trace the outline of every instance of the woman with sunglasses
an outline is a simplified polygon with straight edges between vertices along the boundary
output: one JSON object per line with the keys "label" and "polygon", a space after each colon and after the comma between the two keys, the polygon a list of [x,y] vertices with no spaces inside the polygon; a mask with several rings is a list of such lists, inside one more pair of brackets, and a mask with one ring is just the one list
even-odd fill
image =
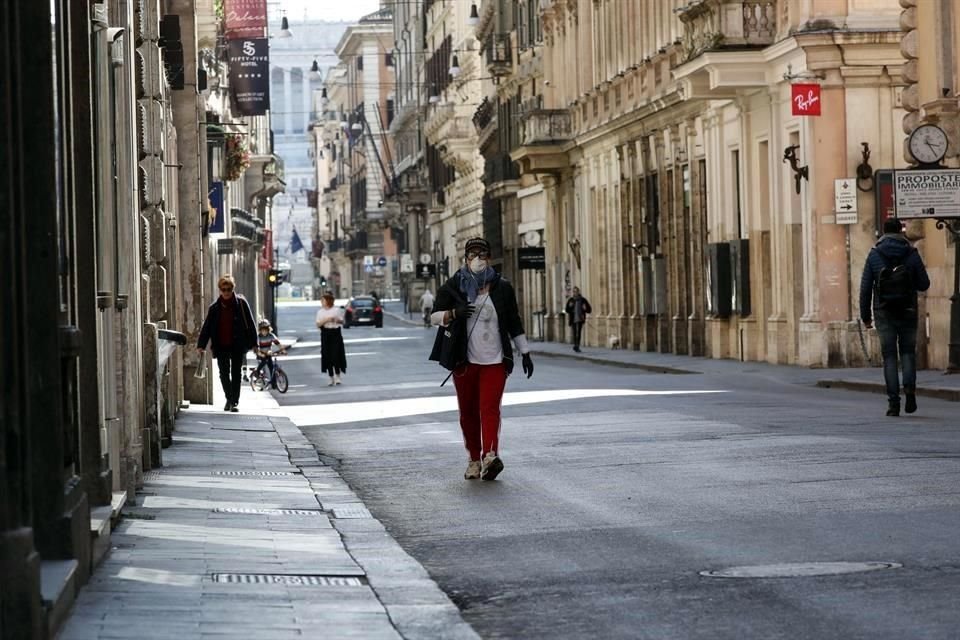
{"label": "woman with sunglasses", "polygon": [[197,349],[201,357],[209,341],[214,356],[217,360],[220,378],[226,399],[224,411],[237,412],[241,385],[241,369],[246,357],[246,353],[257,344],[257,329],[252,311],[248,302],[242,295],[235,293],[235,283],[232,275],[226,274],[218,279],[219,298],[209,306],[198,340]]}
{"label": "woman with sunglasses", "polygon": [[500,409],[506,381],[514,367],[513,346],[520,352],[523,371],[529,379],[534,369],[512,285],[490,266],[491,251],[489,243],[480,237],[466,241],[464,253],[464,265],[438,291],[430,321],[441,328],[438,337],[448,333],[454,346],[449,358],[442,352],[442,341],[438,340],[430,357],[452,371],[458,402],[461,428],[469,458],[465,479],[494,480],[504,467],[499,455]]}

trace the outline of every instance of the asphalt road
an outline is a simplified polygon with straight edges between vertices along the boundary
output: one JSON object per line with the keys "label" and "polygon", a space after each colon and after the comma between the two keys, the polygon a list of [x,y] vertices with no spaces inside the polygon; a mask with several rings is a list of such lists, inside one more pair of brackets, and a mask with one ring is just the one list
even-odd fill
{"label": "asphalt road", "polygon": [[[426,358],[434,333],[386,317],[384,329],[354,328],[345,332],[349,367],[342,386],[330,388],[321,374],[313,308],[285,307],[278,312],[282,339],[301,338],[284,363],[291,380],[290,393],[277,397],[284,409],[323,453],[337,460],[341,473],[400,544],[425,566],[483,638],[722,638],[897,639],[960,637],[960,425],[956,404],[922,399],[919,414],[895,420],[883,417],[886,399],[868,394],[818,389],[766,377],[745,363],[736,375],[668,375],[554,359],[538,359],[533,379],[511,376],[504,405],[501,450],[506,469],[495,483],[462,480],[466,459],[453,406],[453,386],[439,387],[445,373]],[[699,572],[742,566],[816,562],[891,562],[902,567],[841,575],[737,579],[702,576]]]}

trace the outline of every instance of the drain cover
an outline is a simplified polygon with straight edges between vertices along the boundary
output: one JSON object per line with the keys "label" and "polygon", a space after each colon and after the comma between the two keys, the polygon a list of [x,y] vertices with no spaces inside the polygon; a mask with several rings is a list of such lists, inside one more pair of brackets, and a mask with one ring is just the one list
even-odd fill
{"label": "drain cover", "polygon": [[291,472],[273,471],[215,471],[210,474],[217,476],[252,476],[267,477],[290,476],[299,475]]}
{"label": "drain cover", "polygon": [[357,577],[345,576],[302,575],[217,573],[211,575],[213,582],[237,584],[275,584],[305,586],[345,587],[364,587],[364,581]]}
{"label": "drain cover", "polygon": [[349,519],[370,518],[374,517],[364,505],[352,503],[351,504],[329,505],[325,505],[330,512],[332,512],[334,518],[339,519]]}
{"label": "drain cover", "polygon": [[313,516],[324,515],[324,511],[318,510],[289,509],[251,508],[234,508],[225,507],[212,509],[214,513],[269,515]]}
{"label": "drain cover", "polygon": [[812,562],[810,563],[790,563],[732,567],[724,569],[698,572],[701,576],[723,578],[777,578],[827,576],[889,569],[902,568],[901,564],[889,562]]}

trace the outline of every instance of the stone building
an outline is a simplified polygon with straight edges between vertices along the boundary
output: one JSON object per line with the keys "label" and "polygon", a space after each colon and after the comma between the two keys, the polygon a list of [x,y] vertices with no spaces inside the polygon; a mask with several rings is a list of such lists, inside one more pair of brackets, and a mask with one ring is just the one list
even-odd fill
{"label": "stone building", "polygon": [[[865,360],[857,339],[856,289],[865,254],[875,239],[873,179],[859,181],[858,216],[852,224],[837,224],[834,181],[857,176],[867,142],[872,167],[892,167],[902,155],[899,127],[903,86],[899,3],[894,0],[710,0],[631,3],[612,0],[550,0],[540,3],[544,34],[543,108],[521,114],[524,144],[512,154],[524,175],[535,174],[545,189],[547,334],[551,339],[564,340],[563,303],[571,287],[579,285],[595,309],[585,333],[587,344],[725,358],[808,365],[857,365]],[[792,84],[816,84],[822,117],[794,115]]]}
{"label": "stone building", "polygon": [[[960,62],[960,0],[900,0],[902,8],[901,23],[904,33],[901,47],[905,62],[902,75],[905,85],[901,101],[905,114],[902,120],[902,134],[908,135],[921,124],[935,124],[946,132],[948,140],[947,154],[944,163],[948,167],[960,167]],[[923,253],[931,280],[931,287],[924,299],[930,334],[924,353],[928,366],[960,371],[960,291],[955,290],[960,262],[960,225],[954,224],[954,234],[937,228],[935,221],[911,222],[908,233]],[[897,166],[915,163],[904,141],[904,153]]]}

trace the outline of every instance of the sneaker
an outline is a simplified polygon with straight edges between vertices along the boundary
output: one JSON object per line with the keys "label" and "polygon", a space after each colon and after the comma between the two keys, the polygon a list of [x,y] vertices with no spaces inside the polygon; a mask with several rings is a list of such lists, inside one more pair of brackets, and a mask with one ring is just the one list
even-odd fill
{"label": "sneaker", "polygon": [[229,401],[227,401],[225,405],[223,410],[227,412],[229,412],[230,411],[232,407],[232,403]]}
{"label": "sneaker", "polygon": [[899,401],[888,401],[888,409],[885,416],[896,417],[900,415],[900,405]]}
{"label": "sneaker", "polygon": [[239,412],[238,407],[236,404],[232,404],[230,410],[232,412]]}
{"label": "sneaker", "polygon": [[328,386],[334,386],[335,382],[335,381],[333,377],[331,377],[327,385]]}
{"label": "sneaker", "polygon": [[470,460],[467,467],[463,477],[467,480],[472,480],[481,478],[481,460]]}
{"label": "sneaker", "polygon": [[484,458],[482,463],[480,476],[481,480],[488,481],[494,480],[503,469],[504,465],[495,452],[489,452]]}
{"label": "sneaker", "polygon": [[910,414],[914,413],[917,409],[916,396],[914,393],[905,393],[905,404],[904,409],[906,413]]}
{"label": "sneaker", "polygon": [[334,382],[334,384],[339,385],[341,384],[341,379],[339,375],[336,375],[333,380]]}

